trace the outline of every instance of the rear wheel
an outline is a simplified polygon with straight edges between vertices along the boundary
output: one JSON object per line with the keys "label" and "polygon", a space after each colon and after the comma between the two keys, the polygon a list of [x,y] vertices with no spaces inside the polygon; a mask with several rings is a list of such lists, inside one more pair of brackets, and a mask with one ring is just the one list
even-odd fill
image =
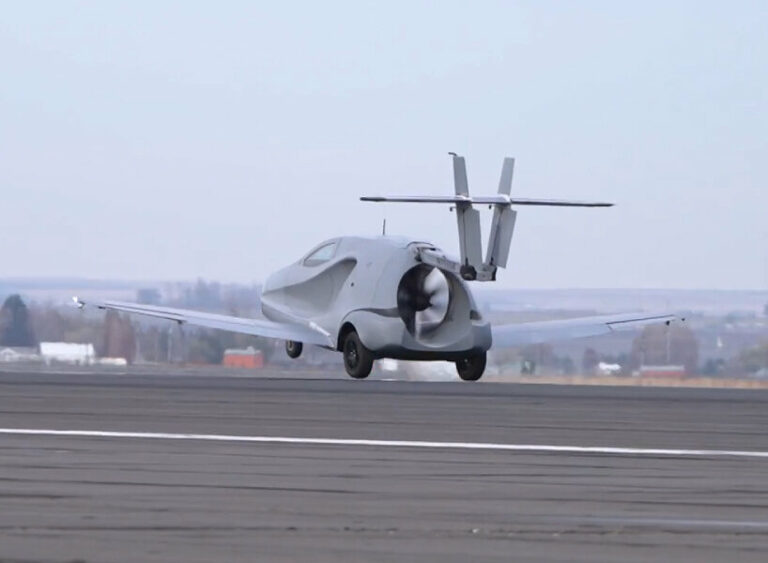
{"label": "rear wheel", "polygon": [[486,364],[486,353],[466,357],[456,361],[456,366],[459,377],[465,381],[477,381],[482,377]]}
{"label": "rear wheel", "polygon": [[294,359],[299,357],[301,355],[303,348],[303,343],[289,340],[285,344],[286,353],[289,357]]}
{"label": "rear wheel", "polygon": [[349,376],[356,379],[364,379],[370,374],[373,364],[373,355],[361,342],[356,332],[352,330],[345,336],[342,349],[345,368]]}

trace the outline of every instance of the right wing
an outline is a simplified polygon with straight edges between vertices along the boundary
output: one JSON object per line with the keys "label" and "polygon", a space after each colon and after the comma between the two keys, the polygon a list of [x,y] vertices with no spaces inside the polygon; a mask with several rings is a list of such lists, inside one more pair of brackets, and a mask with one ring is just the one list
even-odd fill
{"label": "right wing", "polygon": [[145,305],[116,301],[83,300],[75,296],[74,301],[78,307],[92,306],[101,309],[118,311],[174,321],[181,324],[189,324],[209,328],[276,339],[289,340],[310,344],[335,347],[335,341],[329,333],[313,323],[304,326],[299,324],[277,322],[264,319],[253,319],[158,306]]}
{"label": "right wing", "polygon": [[624,314],[607,315],[546,321],[529,322],[501,325],[492,325],[492,348],[498,348],[536,344],[547,342],[604,335],[619,330],[637,328],[652,324],[670,323],[679,319],[675,315],[667,314],[628,313]]}

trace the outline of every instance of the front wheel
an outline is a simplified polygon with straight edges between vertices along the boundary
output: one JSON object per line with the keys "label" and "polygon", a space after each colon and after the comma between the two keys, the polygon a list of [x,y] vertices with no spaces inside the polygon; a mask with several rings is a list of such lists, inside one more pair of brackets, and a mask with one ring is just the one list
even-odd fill
{"label": "front wheel", "polygon": [[456,368],[460,378],[465,381],[478,381],[482,376],[486,366],[486,353],[476,355],[467,357],[456,361]]}
{"label": "front wheel", "polygon": [[370,374],[373,364],[373,355],[361,342],[356,332],[353,330],[346,335],[342,349],[345,368],[349,376],[356,379],[364,379]]}

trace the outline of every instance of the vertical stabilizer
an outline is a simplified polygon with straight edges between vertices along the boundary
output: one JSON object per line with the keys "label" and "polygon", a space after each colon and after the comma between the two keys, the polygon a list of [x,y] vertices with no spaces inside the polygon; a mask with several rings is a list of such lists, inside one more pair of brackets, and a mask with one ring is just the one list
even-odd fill
{"label": "vertical stabilizer", "polygon": [[[495,203],[493,216],[484,265],[488,267],[506,267],[516,220],[516,211],[511,208],[509,204],[501,203]],[[514,158],[504,158],[498,190],[498,194],[509,197],[511,193],[511,187],[514,170]]]}
{"label": "vertical stabilizer", "polygon": [[[482,262],[482,249],[480,219],[479,212],[472,207],[471,201],[457,201],[456,210],[461,260],[462,266],[475,269],[479,268]],[[452,153],[455,190],[456,196],[469,196],[465,158]]]}
{"label": "vertical stabilizer", "polygon": [[455,191],[456,195],[469,196],[467,175],[465,158],[457,155],[454,153],[450,153],[453,160],[453,168]]}

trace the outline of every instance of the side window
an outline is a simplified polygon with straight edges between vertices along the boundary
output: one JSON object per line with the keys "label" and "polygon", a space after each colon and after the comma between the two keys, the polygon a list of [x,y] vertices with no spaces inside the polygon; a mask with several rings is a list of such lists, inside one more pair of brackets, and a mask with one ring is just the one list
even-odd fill
{"label": "side window", "polygon": [[328,261],[334,256],[336,248],[336,241],[322,246],[317,249],[306,257],[303,262],[303,266],[315,266]]}

